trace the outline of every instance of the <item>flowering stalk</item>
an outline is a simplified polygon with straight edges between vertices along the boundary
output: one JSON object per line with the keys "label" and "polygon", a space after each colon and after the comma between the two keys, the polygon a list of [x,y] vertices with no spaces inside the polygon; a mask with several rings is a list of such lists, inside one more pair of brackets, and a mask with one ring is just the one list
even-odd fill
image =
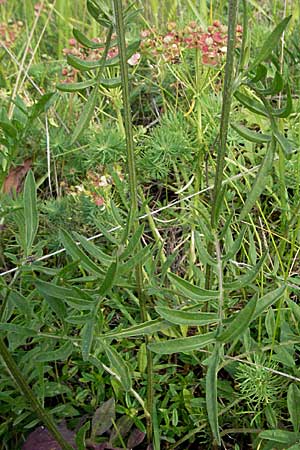
{"label": "flowering stalk", "polygon": [[232,98],[232,90],[234,66],[234,59],[236,36],[236,28],[237,18],[238,0],[229,0],[228,24],[227,55],[225,69],[225,75],[223,89],[223,98],[221,118],[220,131],[215,179],[213,195],[213,202],[211,216],[211,227],[215,230],[217,226],[220,212],[220,202],[222,202],[222,185],[225,162],[227,137],[228,132],[229,120]]}
{"label": "flowering stalk", "polygon": [[[123,105],[124,115],[124,123],[126,139],[128,173],[129,177],[130,197],[130,211],[127,223],[126,237],[130,233],[131,229],[136,230],[138,223],[136,219],[138,207],[138,191],[135,162],[131,108],[130,107],[129,82],[127,61],[124,24],[123,21],[122,0],[113,0],[118,46],[118,53],[120,57],[120,68],[122,84]],[[147,316],[146,299],[143,287],[143,272],[142,265],[138,264],[136,270],[136,278],[141,318],[143,322],[147,321]],[[147,410],[152,412],[153,408],[153,369],[152,356],[151,352],[147,348]],[[151,441],[152,433],[152,429],[151,416],[147,420],[147,433],[149,442]],[[148,342],[148,338],[146,338],[146,345]]]}

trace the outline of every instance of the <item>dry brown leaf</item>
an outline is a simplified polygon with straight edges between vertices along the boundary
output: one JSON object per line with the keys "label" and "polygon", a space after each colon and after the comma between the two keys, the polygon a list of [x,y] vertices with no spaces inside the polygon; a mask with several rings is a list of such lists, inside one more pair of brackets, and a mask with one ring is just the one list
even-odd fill
{"label": "dry brown leaf", "polygon": [[32,165],[32,159],[26,159],[23,163],[23,164],[17,167],[13,168],[11,168],[7,176],[4,181],[3,186],[3,193],[5,193],[9,195],[13,195],[14,192],[18,192],[17,193],[21,192],[23,185],[23,180],[27,173],[30,169]]}

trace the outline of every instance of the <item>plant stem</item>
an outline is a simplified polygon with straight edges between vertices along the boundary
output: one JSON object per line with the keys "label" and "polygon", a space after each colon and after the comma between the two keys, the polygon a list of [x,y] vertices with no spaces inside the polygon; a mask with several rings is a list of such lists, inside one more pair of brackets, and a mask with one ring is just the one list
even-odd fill
{"label": "plant stem", "polygon": [[[216,231],[219,219],[221,207],[220,206],[223,199],[223,192],[222,185],[225,162],[227,137],[228,132],[229,120],[232,98],[233,91],[234,55],[235,51],[236,29],[237,20],[238,0],[229,0],[228,23],[227,54],[225,68],[225,73],[223,89],[223,96],[220,129],[218,143],[217,161],[214,186],[212,198],[211,223],[212,230]],[[205,283],[205,288],[210,290],[211,284],[211,270],[210,266],[206,266]],[[213,249],[213,243],[209,243],[208,248],[208,252],[211,253]]]}
{"label": "plant stem", "polygon": [[223,90],[223,97],[219,141],[215,179],[213,195],[213,202],[211,216],[211,224],[213,229],[216,229],[218,222],[220,211],[219,204],[222,200],[221,192],[226,152],[226,147],[229,119],[233,92],[232,91],[234,64],[235,43],[236,37],[236,26],[237,20],[238,0],[229,0],[228,23],[227,54],[225,69],[225,74]]}
{"label": "plant stem", "polygon": [[130,211],[129,225],[128,229],[130,230],[137,212],[138,203],[137,188],[137,181],[135,164],[134,147],[131,110],[129,98],[130,98],[129,91],[129,80],[127,62],[125,36],[125,30],[123,21],[122,6],[121,0],[113,0],[115,15],[116,27],[118,43],[118,50],[120,57],[120,68],[122,84],[123,105],[124,123],[126,138],[127,160],[130,194],[130,200],[131,204]]}
{"label": "plant stem", "polygon": [[37,415],[47,428],[59,445],[61,446],[62,450],[73,450],[73,448],[63,437],[56,426],[51,416],[42,407],[39,402],[36,398],[33,393],[11,355],[6,346],[3,340],[4,339],[0,339],[0,354],[4,361],[12,377],[18,386],[20,390],[26,398]]}
{"label": "plant stem", "polygon": [[[126,239],[132,228],[134,231],[138,225],[136,218],[138,207],[138,189],[135,162],[133,133],[131,107],[130,108],[129,80],[126,51],[125,32],[123,19],[122,0],[113,0],[115,20],[118,44],[118,50],[120,58],[120,68],[122,84],[123,109],[124,113],[124,125],[126,138],[127,158],[127,163],[129,180],[130,198],[130,210],[127,222]],[[144,323],[147,319],[147,315],[146,298],[143,287],[143,271],[142,264],[138,264],[136,268],[136,280],[141,318]],[[147,410],[153,412],[153,400],[154,396],[153,385],[153,365],[151,352],[147,348]],[[152,439],[152,422],[151,417],[147,419],[147,433],[149,444]],[[150,338],[146,336],[145,341],[147,345]]]}

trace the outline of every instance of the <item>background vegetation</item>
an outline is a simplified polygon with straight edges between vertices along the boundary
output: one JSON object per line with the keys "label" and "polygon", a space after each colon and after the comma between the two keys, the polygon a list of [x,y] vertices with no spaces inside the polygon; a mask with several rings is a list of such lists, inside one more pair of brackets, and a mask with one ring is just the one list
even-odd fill
{"label": "background vegetation", "polygon": [[73,449],[231,449],[300,449],[299,302],[300,161],[299,152],[299,3],[284,1],[186,0],[130,2],[95,0],[0,1],[0,299],[0,416],[1,450],[54,448]]}

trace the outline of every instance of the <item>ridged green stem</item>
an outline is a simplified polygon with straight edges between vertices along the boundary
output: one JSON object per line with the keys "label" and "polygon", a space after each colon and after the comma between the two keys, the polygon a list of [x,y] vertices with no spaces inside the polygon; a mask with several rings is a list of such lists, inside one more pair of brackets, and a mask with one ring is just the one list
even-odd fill
{"label": "ridged green stem", "polygon": [[228,129],[230,112],[232,99],[232,90],[234,67],[234,59],[236,36],[237,13],[238,9],[238,0],[229,0],[228,21],[227,55],[226,59],[224,85],[223,86],[223,97],[219,141],[217,157],[217,162],[213,195],[213,201],[211,217],[211,224],[214,231],[217,227],[220,211],[219,204],[222,200],[221,196],[223,176],[224,168],[225,164],[226,148]]}
{"label": "ridged green stem", "polygon": [[4,342],[3,339],[0,339],[0,354],[4,361],[13,379],[39,418],[44,424],[60,446],[61,446],[62,450],[73,450],[73,448],[63,437],[59,431],[51,417],[41,405],[34,395],[33,393],[11,355]]}
{"label": "ridged green stem", "polygon": [[124,123],[126,138],[127,160],[130,194],[130,201],[131,203],[130,208],[129,231],[132,227],[135,216],[136,218],[138,204],[137,185],[134,151],[134,145],[132,123],[132,117],[129,97],[130,99],[129,88],[129,81],[126,52],[125,31],[123,20],[122,5],[121,0],[113,0],[115,15],[115,22],[117,34],[119,57],[120,55],[120,68],[122,84],[123,105]]}
{"label": "ridged green stem", "polygon": [[[127,159],[128,174],[129,178],[130,200],[130,211],[127,223],[126,236],[137,227],[138,223],[136,219],[138,207],[138,189],[135,162],[133,133],[132,122],[132,117],[130,103],[129,82],[125,36],[125,29],[123,19],[122,0],[113,0],[114,11],[118,45],[118,50],[120,58],[120,68],[122,84],[123,109],[124,119],[124,125],[126,137]],[[143,287],[143,269],[141,264],[138,264],[136,270],[136,278],[141,318],[143,322],[147,321],[147,315],[146,298]],[[153,369],[152,356],[151,352],[147,348],[147,407],[148,411],[153,411]],[[151,442],[152,438],[152,423],[151,418],[147,418],[147,431],[148,441]],[[147,346],[149,337],[145,338]]]}
{"label": "ridged green stem", "polygon": [[[217,155],[217,161],[213,193],[212,198],[211,223],[212,230],[215,232],[218,226],[220,211],[220,205],[223,200],[222,192],[222,185],[224,173],[227,138],[229,122],[233,91],[234,59],[236,36],[236,30],[238,6],[238,0],[229,0],[228,19],[227,57],[226,58],[224,83],[223,88],[223,96],[221,117],[219,137],[217,144],[218,148]],[[206,266],[205,283],[205,288],[210,290],[211,284],[211,266]],[[213,249],[213,243],[209,243],[208,248],[208,252],[211,253]]]}

